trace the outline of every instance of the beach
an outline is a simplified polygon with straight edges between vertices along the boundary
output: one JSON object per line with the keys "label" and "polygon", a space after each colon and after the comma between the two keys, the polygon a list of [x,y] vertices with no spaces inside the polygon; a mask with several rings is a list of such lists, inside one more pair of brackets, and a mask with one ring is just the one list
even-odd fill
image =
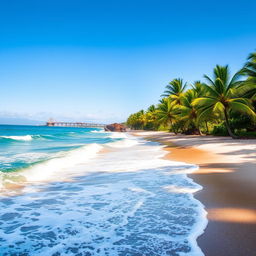
{"label": "beach", "polygon": [[199,166],[198,170],[188,175],[196,182],[204,188],[194,194],[195,198],[202,202],[207,212],[208,224],[204,232],[198,239],[198,245],[206,256],[252,256],[256,255],[256,155],[256,140],[236,140],[226,137],[176,135],[164,132],[146,132],[132,132],[133,135],[142,137],[152,141],[156,141],[167,146],[165,148],[169,153],[164,157],[173,161],[180,161],[191,164],[195,164]]}
{"label": "beach", "polygon": [[209,256],[254,256],[256,251],[255,240],[256,221],[255,206],[255,155],[256,145],[254,140],[232,140],[224,137],[198,136],[175,136],[171,133],[159,132],[106,132],[98,128],[48,127],[26,126],[10,126],[0,125],[1,155],[0,226],[1,255],[80,255],[101,256],[109,255],[113,256],[130,255],[161,256],[166,255]]}

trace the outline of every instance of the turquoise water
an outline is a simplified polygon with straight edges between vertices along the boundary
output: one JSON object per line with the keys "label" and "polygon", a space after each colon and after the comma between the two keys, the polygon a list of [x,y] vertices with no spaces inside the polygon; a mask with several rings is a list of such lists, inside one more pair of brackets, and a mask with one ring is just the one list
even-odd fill
{"label": "turquoise water", "polygon": [[162,158],[166,153],[161,145],[138,138],[125,133],[109,133],[93,128],[73,128],[26,126],[11,126],[1,125],[0,130],[0,209],[0,255],[7,256],[46,256],[197,256],[203,255],[196,242],[196,238],[202,233],[206,225],[206,213],[202,204],[193,197],[194,193],[202,188],[186,175],[198,168],[188,164],[166,160]]}
{"label": "turquoise water", "polygon": [[62,152],[69,151],[83,146],[86,144],[97,143],[101,144],[115,141],[103,133],[91,132],[94,131],[100,131],[100,129],[94,128],[49,127],[43,126],[31,126],[9,125],[0,125],[0,172],[11,172],[26,168],[41,161],[44,161],[57,156]]}

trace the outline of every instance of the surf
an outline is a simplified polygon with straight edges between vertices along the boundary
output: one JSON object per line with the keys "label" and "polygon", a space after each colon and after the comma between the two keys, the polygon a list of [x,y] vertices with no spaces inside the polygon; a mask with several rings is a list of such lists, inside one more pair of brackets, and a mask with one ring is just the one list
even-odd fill
{"label": "surf", "polygon": [[30,135],[26,135],[22,136],[0,136],[0,138],[5,139],[19,141],[30,141],[34,138]]}
{"label": "surf", "polygon": [[[1,214],[0,218],[1,240],[3,244],[0,250],[0,254],[27,253],[41,255],[74,255],[86,253],[91,256],[106,255],[177,255],[202,256],[203,254],[196,242],[197,237],[202,234],[207,223],[204,207],[193,195],[202,188],[186,175],[196,170],[198,166],[163,159],[166,153],[160,144],[122,133],[108,133],[102,132],[80,131],[83,136],[77,135],[82,141],[86,135],[89,141],[95,140],[99,143],[89,143],[67,151],[56,151],[51,159],[44,160],[20,171],[5,174],[12,178],[14,183],[24,184],[17,194],[1,194],[0,199]],[[75,143],[72,139],[68,143]]]}

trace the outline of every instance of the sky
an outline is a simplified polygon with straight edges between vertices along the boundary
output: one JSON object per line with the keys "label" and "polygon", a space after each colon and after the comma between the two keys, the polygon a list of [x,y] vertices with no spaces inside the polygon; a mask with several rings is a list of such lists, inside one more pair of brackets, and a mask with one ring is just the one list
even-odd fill
{"label": "sky", "polygon": [[172,79],[180,77],[189,83],[198,80],[203,80],[203,74],[211,75],[215,64],[225,65],[229,64],[231,72],[236,72],[244,64],[249,53],[256,50],[256,21],[255,16],[256,0],[197,1],[149,0],[126,0],[110,1],[96,0],[92,1],[82,0],[14,0],[8,1],[0,0],[0,123],[31,123],[35,121],[45,121],[51,118],[60,121],[81,121],[105,123],[125,121],[129,114],[146,108],[152,104],[157,104],[165,87]]}

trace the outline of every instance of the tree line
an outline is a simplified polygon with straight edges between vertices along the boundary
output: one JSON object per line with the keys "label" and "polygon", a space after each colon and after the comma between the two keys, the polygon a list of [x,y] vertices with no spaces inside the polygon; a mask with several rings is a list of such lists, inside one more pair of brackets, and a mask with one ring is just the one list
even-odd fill
{"label": "tree line", "polygon": [[216,65],[212,76],[204,75],[204,82],[196,81],[191,84],[186,83],[180,78],[173,79],[167,86],[158,104],[150,106],[146,111],[142,110],[132,114],[128,118],[126,123],[131,129],[156,130],[167,130],[176,134],[180,133],[185,134],[197,134],[228,135],[234,138],[245,136],[256,136],[256,52],[249,54],[245,65],[231,77],[228,65],[224,66]]}

